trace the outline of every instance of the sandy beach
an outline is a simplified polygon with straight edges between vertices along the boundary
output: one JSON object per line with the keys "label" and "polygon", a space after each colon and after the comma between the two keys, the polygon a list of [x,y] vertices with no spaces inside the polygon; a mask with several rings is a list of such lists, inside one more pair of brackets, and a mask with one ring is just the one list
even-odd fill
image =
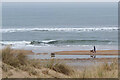
{"label": "sandy beach", "polygon": [[[90,55],[91,54],[89,50],[82,50],[80,51],[65,51],[55,52],[56,55]],[[118,51],[120,50],[98,50],[96,53],[96,55],[118,55]]]}

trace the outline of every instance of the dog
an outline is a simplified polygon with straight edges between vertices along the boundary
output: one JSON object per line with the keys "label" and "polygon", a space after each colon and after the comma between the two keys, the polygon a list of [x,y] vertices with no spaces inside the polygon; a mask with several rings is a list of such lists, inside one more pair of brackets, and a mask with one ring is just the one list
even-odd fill
{"label": "dog", "polygon": [[[91,56],[89,57],[96,58],[96,56],[92,54],[93,55],[90,54],[90,55]],[[94,50],[90,50],[90,52],[91,53],[95,53]]]}

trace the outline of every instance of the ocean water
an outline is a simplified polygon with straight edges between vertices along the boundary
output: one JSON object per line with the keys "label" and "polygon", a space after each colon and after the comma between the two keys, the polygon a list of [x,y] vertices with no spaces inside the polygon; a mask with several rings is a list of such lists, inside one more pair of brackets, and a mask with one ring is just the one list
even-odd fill
{"label": "ocean water", "polygon": [[118,49],[118,4],[116,3],[103,3],[105,2],[99,3],[95,2],[85,3],[70,3],[66,2],[66,3],[61,2],[57,3],[56,2],[52,3],[39,3],[29,3],[27,2],[15,3],[9,2],[11,3],[3,3],[2,6],[2,21],[3,25],[2,29],[0,29],[1,34],[2,32],[2,40],[0,44],[5,45],[12,45],[13,48],[22,49],[32,50],[35,52],[48,52],[62,51],[67,50],[65,51],[72,50],[88,50],[92,49],[94,45],[95,45],[97,49],[107,50],[110,49]]}

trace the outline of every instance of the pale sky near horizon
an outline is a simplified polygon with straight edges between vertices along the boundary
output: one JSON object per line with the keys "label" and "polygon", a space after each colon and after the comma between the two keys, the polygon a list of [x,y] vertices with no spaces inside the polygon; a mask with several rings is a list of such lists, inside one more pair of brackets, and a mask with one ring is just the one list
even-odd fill
{"label": "pale sky near horizon", "polygon": [[119,2],[120,0],[0,0],[3,2]]}

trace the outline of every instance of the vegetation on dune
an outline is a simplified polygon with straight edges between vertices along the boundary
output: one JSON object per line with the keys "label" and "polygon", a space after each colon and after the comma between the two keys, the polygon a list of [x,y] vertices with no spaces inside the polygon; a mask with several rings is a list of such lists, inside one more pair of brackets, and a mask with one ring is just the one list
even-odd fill
{"label": "vegetation on dune", "polygon": [[27,65],[27,61],[28,61],[26,57],[23,52],[22,53],[20,49],[19,52],[17,54],[13,53],[13,48],[12,50],[9,46],[7,47],[6,48],[2,50],[2,62],[3,62],[9,65],[16,67],[18,67],[22,65]]}
{"label": "vegetation on dune", "polygon": [[[60,78],[109,78],[107,77],[112,78],[117,78],[118,76],[118,67],[117,60],[111,63],[112,64],[106,63],[100,64],[99,66],[97,65],[87,68],[86,68],[83,70],[76,70],[76,69],[58,61],[56,59],[52,59],[46,62],[45,63],[40,61],[41,60],[33,60],[27,59],[26,55],[23,55],[27,52],[23,50],[17,50],[17,52],[10,48],[11,47],[7,47],[3,49],[1,53],[2,53],[2,63],[3,61],[2,69],[5,74],[3,74],[8,76],[6,77],[12,76],[18,72],[19,75],[23,75],[19,73],[21,72],[22,74],[21,70],[22,71],[26,72],[26,76],[28,74],[29,76],[27,77],[35,77],[36,75],[36,78],[40,77],[44,77],[48,78],[52,77],[57,78],[55,77]],[[17,71],[15,72],[12,71]]]}
{"label": "vegetation on dune", "polygon": [[77,77],[84,78],[118,78],[118,66],[117,61],[118,60],[114,61],[111,63],[102,63],[98,65],[90,66],[92,67],[88,68],[85,67],[83,71],[75,71],[77,72],[73,75],[71,76],[74,77],[79,78]]}
{"label": "vegetation on dune", "polygon": [[61,63],[53,59],[51,60],[47,63],[45,67],[48,68],[49,68],[57,72],[58,72],[62,73],[66,75],[69,75],[75,72],[73,71],[75,70],[71,69],[73,68],[63,63]]}

